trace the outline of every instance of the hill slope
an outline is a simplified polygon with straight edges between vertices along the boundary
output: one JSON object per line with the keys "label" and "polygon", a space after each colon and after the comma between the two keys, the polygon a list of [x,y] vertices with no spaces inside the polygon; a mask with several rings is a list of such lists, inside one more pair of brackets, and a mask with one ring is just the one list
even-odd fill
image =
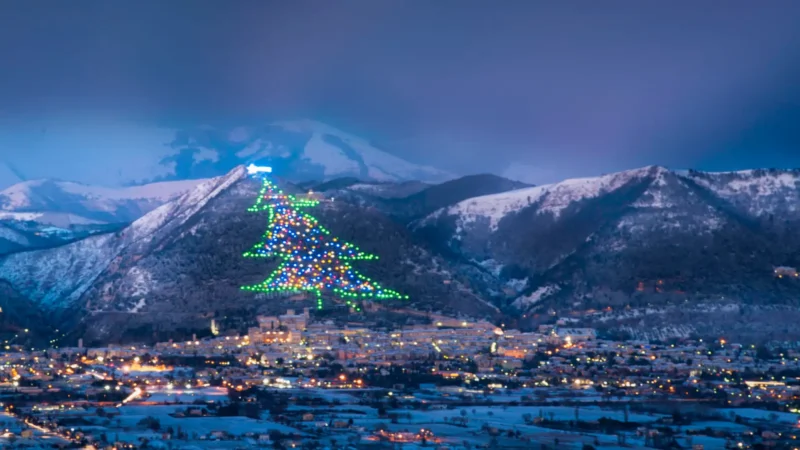
{"label": "hill slope", "polygon": [[[296,193],[318,188],[327,200],[310,212],[335,234],[382,258],[357,265],[361,272],[412,297],[410,303],[393,303],[388,306],[490,318],[504,314],[506,322],[528,327],[550,319],[549,310],[593,326],[659,338],[690,333],[738,333],[742,336],[797,337],[792,324],[800,317],[800,279],[776,276],[776,266],[800,267],[800,238],[795,231],[800,224],[798,171],[749,171],[733,173],[674,172],[661,167],[648,167],[612,174],[526,188],[490,175],[469,177],[435,186],[342,179],[299,186],[281,180],[282,187]],[[253,297],[237,287],[261,281],[275,266],[275,261],[243,259],[240,254],[260,239],[266,218],[246,212],[259,186],[240,166],[224,176],[211,179],[117,231],[83,239],[56,248],[13,254],[0,259],[0,279],[19,301],[53,321],[52,325],[101,339],[149,339],[175,337],[206,328],[211,317],[231,321],[230,326],[244,325],[258,313],[303,306],[287,299]],[[3,232],[9,242],[22,239],[11,231]],[[440,204],[448,205],[409,223]]]}
{"label": "hill slope", "polygon": [[45,179],[19,183],[0,192],[0,219],[21,220],[28,220],[66,228],[71,225],[130,222],[164,203],[181,195],[196,186],[202,180],[193,180],[166,182],[120,188],[110,188],[86,185],[78,183]]}
{"label": "hill slope", "polygon": [[[59,320],[58,327],[74,330],[81,318],[86,317],[92,325],[83,330],[89,337],[118,339],[162,337],[171,333],[207,328],[210,317],[229,315],[251,320],[258,310],[286,308],[281,300],[259,298],[239,290],[239,286],[263,280],[277,262],[242,258],[241,254],[259,240],[265,226],[265,218],[246,212],[256,197],[259,185],[239,167],[225,176],[206,181],[177,199],[154,210],[118,232],[90,237],[61,247],[10,255],[0,260],[0,277],[37,306]],[[469,285],[470,279],[458,275],[458,268],[442,258],[433,255],[418,243],[403,225],[393,221],[375,209],[337,201],[324,203],[313,212],[335,235],[358,244],[363,250],[380,255],[381,259],[364,264],[360,271],[413,297],[408,306],[491,317],[497,310],[481,299]]]}
{"label": "hill slope", "polygon": [[53,247],[89,236],[117,230],[146,213],[188,191],[203,180],[197,180],[166,182],[121,188],[111,188],[54,180],[35,180],[16,184],[0,192],[0,255],[24,250]]}
{"label": "hill slope", "polygon": [[525,286],[520,294],[516,289],[508,290],[508,312],[535,313],[551,309],[566,311],[708,302],[730,302],[753,305],[797,305],[800,283],[775,277],[775,266],[800,266],[800,240],[794,231],[800,222],[793,199],[800,195],[797,171],[753,171],[723,174],[693,172],[679,173],[655,166],[593,178],[579,179],[471,199],[434,212],[416,225],[416,232],[442,251],[476,261],[511,286]]}

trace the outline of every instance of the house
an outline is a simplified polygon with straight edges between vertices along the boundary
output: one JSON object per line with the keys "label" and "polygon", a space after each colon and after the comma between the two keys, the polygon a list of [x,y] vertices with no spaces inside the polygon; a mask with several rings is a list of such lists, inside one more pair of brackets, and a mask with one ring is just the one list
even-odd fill
{"label": "house", "polygon": [[775,432],[766,430],[768,431],[762,431],[761,437],[765,440],[776,440],[780,438],[779,434]]}
{"label": "house", "polygon": [[335,428],[339,429],[348,428],[349,426],[349,422],[344,420],[334,420],[332,424],[334,429]]}
{"label": "house", "polygon": [[588,341],[596,339],[596,330],[589,328],[557,328],[553,330],[553,337],[556,337],[555,342],[564,341],[562,342],[572,343]]}
{"label": "house", "polygon": [[227,438],[228,434],[226,431],[218,430],[213,430],[215,431],[211,431],[209,435],[213,439],[223,439]]}

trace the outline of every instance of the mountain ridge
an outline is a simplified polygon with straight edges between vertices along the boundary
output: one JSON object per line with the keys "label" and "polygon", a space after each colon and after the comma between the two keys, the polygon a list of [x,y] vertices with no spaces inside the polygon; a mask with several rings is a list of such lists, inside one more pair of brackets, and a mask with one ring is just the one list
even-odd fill
{"label": "mountain ridge", "polygon": [[[743,302],[792,303],[799,285],[777,284],[771,268],[781,265],[797,266],[800,262],[794,255],[800,244],[790,231],[799,223],[795,208],[786,201],[800,195],[798,171],[752,171],[732,173],[674,172],[657,165],[598,177],[571,180],[467,200],[432,213],[416,225],[418,232],[444,242],[449,251],[473,260],[512,283],[526,285],[519,294],[511,294],[508,305],[524,313],[576,306],[602,308],[609,306],[611,296],[627,301],[652,302],[731,298]],[[751,282],[743,283],[738,277],[747,277]],[[773,219],[779,213],[782,221]]]}
{"label": "mountain ridge", "polygon": [[[317,196],[323,202],[312,212],[332,233],[382,257],[358,270],[413,297],[408,304],[387,304],[389,308],[407,308],[494,320],[500,317],[525,329],[551,317],[546,311],[582,317],[587,325],[638,332],[640,324],[664,323],[651,332],[659,336],[696,327],[677,312],[698,308],[698,317],[708,317],[721,301],[747,308],[784,308],[786,318],[799,306],[800,282],[775,277],[774,266],[800,267],[800,238],[793,235],[800,218],[791,200],[800,197],[800,171],[751,171],[735,173],[678,172],[654,165],[616,173],[527,188],[495,176],[478,175],[431,186],[415,183],[365,182],[354,178],[298,185],[275,177],[287,192]],[[75,329],[77,319],[87,337],[128,340],[173,337],[203,328],[212,317],[226,317],[241,326],[256,313],[290,307],[284,300],[243,297],[237,286],[259,282],[273,267],[273,261],[249,262],[240,256],[263,232],[263,220],[244,213],[258,191],[256,185],[240,166],[227,174],[207,181],[122,228],[55,248],[18,253],[0,258],[0,278],[22,298],[59,320],[58,327]],[[751,324],[726,323],[746,335],[753,326],[776,327],[754,318]],[[447,204],[429,214],[430,198]],[[703,327],[723,326],[703,318]],[[594,314],[609,309],[635,312]],[[774,329],[775,335],[787,335],[785,330]]]}
{"label": "mountain ridge", "polygon": [[[88,223],[97,222],[120,222],[132,220],[157,206],[178,196],[197,185],[203,180],[188,180],[154,183],[145,185],[113,188],[52,179],[38,179],[18,183],[0,191],[0,213],[16,213],[29,214],[32,219],[40,218],[34,216],[52,213],[71,214],[79,220],[83,220]],[[51,225],[61,225],[56,222]]]}
{"label": "mountain ridge", "polygon": [[[263,232],[264,223],[246,210],[257,195],[259,184],[249,178],[241,165],[225,176],[206,181],[180,197],[155,209],[119,231],[91,237],[56,248],[12,254],[0,259],[0,279],[7,280],[15,290],[60,321],[56,326],[65,330],[76,326],[76,321],[90,318],[96,326],[87,328],[88,336],[107,338],[131,329],[147,328],[147,335],[190,326],[196,329],[207,326],[208,316],[217,312],[270,306],[241,292],[237,286],[262,280],[274,263],[260,264],[241,257],[241,253],[251,246]],[[459,309],[493,315],[497,309],[473,293],[473,300],[455,307],[455,292],[469,293],[472,289],[450,276],[450,263],[431,254],[417,244],[410,232],[375,209],[363,208],[340,201],[322,203],[315,212],[330,230],[366,248],[378,248],[383,257],[364,271],[380,279],[393,280],[403,288],[416,294],[417,305],[437,304],[456,313]],[[290,192],[302,192],[299,188],[283,183]]]}
{"label": "mountain ridge", "polygon": [[278,173],[290,174],[291,181],[327,180],[345,177],[354,177],[371,181],[399,181],[420,180],[426,182],[440,182],[454,177],[452,173],[429,166],[409,162],[377,147],[368,140],[323,123],[307,119],[278,121],[256,126],[214,127],[205,126],[176,130],[174,139],[170,145],[176,153],[163,159],[160,164],[174,167],[173,173],[152,181],[163,179],[201,178],[221,175],[239,165],[253,163],[273,166]]}

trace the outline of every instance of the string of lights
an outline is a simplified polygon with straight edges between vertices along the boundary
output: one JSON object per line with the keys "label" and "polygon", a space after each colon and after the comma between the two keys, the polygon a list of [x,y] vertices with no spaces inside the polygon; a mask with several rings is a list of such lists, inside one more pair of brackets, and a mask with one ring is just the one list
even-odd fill
{"label": "string of lights", "polygon": [[282,259],[281,265],[263,282],[255,285],[243,286],[243,290],[266,293],[281,293],[306,292],[315,296],[318,310],[323,308],[321,292],[331,292],[356,311],[360,311],[359,300],[374,299],[407,299],[407,296],[386,288],[355,270],[349,262],[359,260],[375,260],[377,256],[363,252],[353,244],[341,241],[335,237],[312,216],[299,209],[317,206],[319,201],[312,199],[299,199],[282,191],[265,176],[261,176],[262,186],[255,204],[247,210],[253,212],[268,212],[268,226],[260,242],[244,253],[244,257],[276,257]]}

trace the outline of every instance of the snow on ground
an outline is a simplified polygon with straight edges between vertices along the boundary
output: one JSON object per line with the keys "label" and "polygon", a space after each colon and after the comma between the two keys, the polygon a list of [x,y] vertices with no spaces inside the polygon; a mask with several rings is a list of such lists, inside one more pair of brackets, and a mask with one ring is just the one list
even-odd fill
{"label": "snow on ground", "polygon": [[528,281],[528,277],[523,278],[525,279],[512,279],[506,282],[506,286],[516,291],[522,291],[527,285]]}
{"label": "snow on ground", "polygon": [[381,192],[385,189],[385,185],[380,184],[376,184],[358,183],[359,184],[354,184],[348,187],[348,189],[352,190],[366,193],[371,194],[377,194]]}
{"label": "snow on ground", "polygon": [[[154,281],[151,273],[147,270],[137,266],[128,271],[127,276],[131,291],[130,296],[143,296],[149,293],[153,286]],[[130,312],[138,312],[145,304],[145,300],[142,298]]]}
{"label": "snow on ground", "polygon": [[[147,200],[166,201],[176,197],[192,189],[204,180],[188,180],[159,182],[136,186],[120,187],[107,187],[64,181],[42,180],[33,180],[16,184],[0,192],[0,205],[4,211],[12,211],[37,205],[39,196],[53,197],[52,186],[61,191],[61,195],[67,194],[83,197],[78,201],[89,202],[97,210],[113,212],[118,205],[120,200]],[[47,188],[47,192],[38,192],[42,188]]]}
{"label": "snow on ground", "polygon": [[307,396],[307,397],[320,398],[325,401],[330,402],[338,401],[344,404],[358,403],[358,399],[351,394],[344,391],[320,390],[314,390],[310,391],[305,389],[288,389],[284,391],[291,393],[300,397]]}
{"label": "snow on ground", "polygon": [[[457,408],[452,410],[413,411],[409,410],[396,410],[389,412],[398,414],[398,423],[389,425],[391,430],[396,431],[405,430],[430,429],[436,436],[459,443],[466,440],[474,444],[485,444],[488,437],[479,430],[485,425],[504,430],[512,429],[519,432],[533,443],[552,445],[558,438],[561,448],[582,448],[583,444],[592,444],[596,438],[600,443],[602,449],[616,448],[616,436],[599,434],[563,431],[525,424],[523,414],[529,414],[533,417],[538,417],[540,409],[543,417],[549,419],[552,412],[553,419],[560,421],[575,420],[575,407],[505,407],[497,406]],[[606,417],[621,421],[625,418],[622,410],[603,410],[597,407],[580,407],[578,416],[580,420],[591,421]],[[641,423],[652,423],[663,416],[629,413],[629,420]],[[354,421],[359,425],[385,423],[385,420],[362,419]],[[466,425],[462,427],[444,421],[462,417],[466,418]],[[506,444],[519,446],[522,441],[510,438]],[[629,439],[629,444],[637,445],[637,439]],[[461,415],[462,408],[467,415]],[[498,446],[503,447],[502,440]]]}
{"label": "snow on ground", "polygon": [[[703,173],[696,177],[690,177],[696,182],[714,191],[722,196],[728,196],[740,194],[763,196],[771,195],[782,189],[798,189],[800,181],[800,177],[797,173],[785,172],[770,173],[766,171],[760,174],[752,170],[746,170],[737,172]],[[724,182],[727,177],[730,181]]]}
{"label": "snow on ground", "polygon": [[736,172],[721,172],[717,173],[701,172],[689,173],[682,175],[724,199],[735,203],[743,201],[751,214],[758,216],[775,212],[777,208],[783,207],[795,212],[797,202],[800,197],[800,172],[794,171],[780,171],[747,170]]}
{"label": "snow on ground", "polygon": [[[465,417],[479,428],[484,422],[499,427],[520,426],[526,425],[522,416],[529,413],[533,417],[537,417],[541,411],[544,418],[548,419],[552,416],[553,420],[562,421],[575,420],[575,407],[559,406],[527,406],[517,407],[481,406],[459,408],[452,410],[442,410],[420,411],[401,410],[393,411],[402,415],[411,414],[411,420],[400,420],[406,423],[423,424],[433,422],[444,422],[444,418],[462,417],[461,409],[467,413]],[[613,410],[590,406],[578,408],[578,419],[584,421],[596,421],[603,417],[620,421],[624,421],[624,413],[623,409]],[[628,418],[630,422],[647,423],[654,422],[663,416],[636,413],[630,412]]]}
{"label": "snow on ground", "polygon": [[89,225],[102,223],[101,221],[93,220],[88,218],[73,214],[58,212],[47,211],[37,212],[14,212],[0,211],[0,220],[16,221],[21,222],[28,222],[28,221],[52,225],[56,227],[67,227],[73,225]]}
{"label": "snow on ground", "polygon": [[[495,230],[501,219],[510,213],[516,212],[527,206],[536,205],[538,214],[551,214],[556,218],[573,202],[596,197],[604,193],[612,191],[632,181],[646,177],[653,174],[658,175],[667,169],[653,167],[640,168],[599,177],[570,179],[557,183],[516,190],[468,199],[446,209],[446,214],[460,216],[461,225],[473,222],[481,218],[485,218],[489,220],[490,229]],[[428,217],[434,218],[442,214],[441,210]]]}
{"label": "snow on ground", "polygon": [[[451,174],[431,167],[412,163],[384,151],[376,148],[366,140],[323,123],[310,120],[297,120],[295,121],[280,121],[271,124],[285,130],[300,133],[307,133],[313,136],[330,136],[336,138],[346,145],[359,156],[368,169],[368,176],[380,181],[392,181],[414,179],[439,179],[452,178]],[[323,157],[326,162],[331,156],[331,149],[327,149],[326,155],[315,153],[317,157]],[[325,169],[328,176],[336,174],[329,167]],[[337,146],[333,146],[340,152]]]}
{"label": "snow on ground", "polygon": [[[212,387],[205,388],[184,390],[186,389],[174,389],[170,390],[164,389],[160,390],[148,389],[148,396],[146,400],[149,402],[180,403],[192,403],[196,401],[220,401],[227,400],[227,389]],[[135,373],[135,371],[130,371],[130,373]]]}
{"label": "snow on ground", "polygon": [[736,433],[746,432],[752,430],[751,427],[733,422],[711,421],[704,422],[695,422],[690,425],[685,425],[681,428],[686,431],[701,431],[710,428],[714,430],[718,430]]}
{"label": "snow on ground", "polygon": [[169,220],[179,224],[204,207],[206,203],[246,175],[244,167],[238,167],[226,175],[204,181],[188,192],[173,201],[159,207],[135,221],[123,231],[127,234],[132,233],[135,240],[147,236],[162,226]]}
{"label": "snow on ground", "polygon": [[159,420],[162,428],[172,427],[176,430],[179,426],[184,432],[191,433],[206,434],[212,431],[225,431],[234,435],[242,435],[249,432],[258,433],[267,433],[271,430],[276,430],[285,433],[293,433],[302,434],[299,430],[280,424],[266,420],[258,420],[240,416],[232,417],[188,417],[178,418],[169,416],[177,410],[186,409],[187,405],[159,406],[147,406],[127,405],[117,409],[121,414],[114,419],[119,419],[122,427],[138,429],[138,422],[147,417],[153,417]]}
{"label": "snow on ground", "polygon": [[[244,176],[244,168],[240,167],[225,176],[212,179],[202,183],[177,199],[159,207],[137,220],[117,234],[106,234],[94,236],[57,248],[12,254],[0,262],[0,277],[10,281],[15,288],[33,300],[49,306],[61,305],[75,300],[80,297],[102,271],[106,269],[113,259],[124,250],[133,246],[148,244],[152,234],[166,225],[179,226],[212,199]],[[31,283],[27,280],[36,280],[40,282]]]}
{"label": "snow on ground", "polygon": [[0,448],[4,449],[19,448],[26,448],[30,449],[59,447],[59,446],[68,444],[68,441],[58,436],[36,430],[32,430],[34,434],[32,438],[28,439],[19,437],[20,432],[24,429],[28,428],[21,420],[7,413],[4,412],[0,414],[0,429],[4,430],[8,430],[16,435],[13,441],[8,438],[0,436]]}
{"label": "snow on ground", "polygon": [[136,186],[132,186],[120,188],[110,188],[86,185],[75,183],[63,182],[63,187],[66,192],[82,195],[92,198],[116,200],[131,199],[148,199],[164,201],[174,198],[189,191],[199,184],[207,180],[201,179],[199,180],[186,180],[159,182],[152,183]]}
{"label": "snow on ground", "polygon": [[25,235],[13,229],[7,227],[0,224],[0,239],[5,239],[5,240],[23,245],[29,245],[30,241]]}
{"label": "snow on ground", "polygon": [[494,259],[488,259],[479,262],[475,260],[480,266],[487,270],[495,276],[499,276],[501,273],[504,266],[502,263]]}
{"label": "snow on ground", "polygon": [[360,170],[359,162],[348,157],[342,149],[326,141],[323,135],[315,132],[306,144],[304,148],[304,156],[313,163],[323,166],[325,173],[329,176],[344,173],[358,173]]}
{"label": "snow on ground", "polygon": [[[68,303],[79,298],[92,282],[107,266],[119,251],[119,247],[110,243],[114,235],[106,234],[91,237],[71,244],[51,249],[19,253],[10,255],[0,262],[0,277],[10,281],[15,288],[32,300],[51,306]],[[29,283],[25,280],[39,280],[39,283]]]}
{"label": "snow on ground", "polygon": [[778,422],[789,423],[796,423],[800,422],[800,414],[781,412],[777,412],[748,408],[730,408],[728,409],[719,409],[718,411],[724,414],[728,414],[732,413],[746,419],[757,420],[770,421],[773,413],[774,414]]}
{"label": "snow on ground", "polygon": [[129,309],[129,312],[134,313],[138,313],[146,304],[146,299],[142,298],[137,301],[137,302],[133,307]]}
{"label": "snow on ground", "polygon": [[538,288],[530,294],[526,296],[520,296],[513,302],[513,306],[520,310],[524,310],[534,305],[543,299],[560,291],[560,287],[555,285],[546,285]]}

